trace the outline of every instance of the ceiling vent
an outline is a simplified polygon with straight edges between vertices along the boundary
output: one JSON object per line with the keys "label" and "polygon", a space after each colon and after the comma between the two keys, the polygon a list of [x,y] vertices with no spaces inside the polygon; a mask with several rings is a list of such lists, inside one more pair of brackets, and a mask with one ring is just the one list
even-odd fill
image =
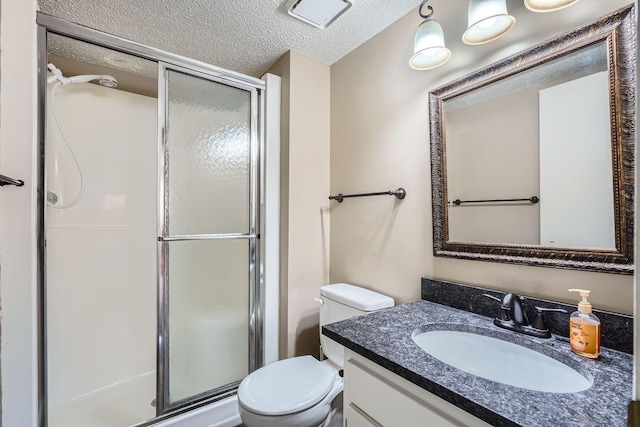
{"label": "ceiling vent", "polygon": [[353,1],[345,0],[290,0],[285,7],[290,15],[318,28],[323,29],[327,27],[352,6]]}

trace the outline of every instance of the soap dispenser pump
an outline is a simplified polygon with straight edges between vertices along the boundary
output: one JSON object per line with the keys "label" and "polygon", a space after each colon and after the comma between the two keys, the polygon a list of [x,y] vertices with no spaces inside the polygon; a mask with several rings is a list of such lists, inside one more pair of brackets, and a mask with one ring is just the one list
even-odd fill
{"label": "soap dispenser pump", "polygon": [[582,298],[578,305],[578,310],[571,314],[570,319],[570,345],[573,352],[579,355],[590,358],[595,358],[599,357],[600,351],[600,330],[601,324],[599,318],[592,313],[592,307],[588,299],[591,291],[580,289],[569,289],[569,292],[579,292]]}

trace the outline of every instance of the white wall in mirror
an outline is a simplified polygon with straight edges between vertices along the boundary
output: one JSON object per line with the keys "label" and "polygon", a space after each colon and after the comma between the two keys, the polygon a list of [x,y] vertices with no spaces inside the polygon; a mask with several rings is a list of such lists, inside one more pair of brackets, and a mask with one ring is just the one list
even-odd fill
{"label": "white wall in mirror", "polygon": [[608,106],[609,90],[608,76],[606,72],[599,72],[579,79],[554,86],[540,91],[540,168],[542,172],[540,176],[540,243],[546,246],[615,248],[615,237],[610,134],[609,110]]}

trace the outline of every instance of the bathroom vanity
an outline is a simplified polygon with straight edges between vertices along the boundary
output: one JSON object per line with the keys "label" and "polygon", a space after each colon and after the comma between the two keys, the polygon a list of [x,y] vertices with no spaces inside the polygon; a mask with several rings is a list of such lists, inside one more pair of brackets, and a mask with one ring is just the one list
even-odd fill
{"label": "bathroom vanity", "polygon": [[403,378],[397,375],[366,358],[350,350],[345,351],[345,376],[344,417],[347,421],[347,427],[406,426],[415,426],[418,419],[423,425],[436,426],[457,426],[462,425],[491,426],[478,418]]}
{"label": "bathroom vanity", "polygon": [[[421,300],[324,326],[322,333],[346,347],[344,409],[348,427],[373,426],[413,426],[418,425],[525,426],[553,425],[572,426],[596,425],[626,426],[627,407],[632,395],[633,360],[631,354],[604,347],[598,360],[586,359],[571,352],[567,338],[557,335],[549,339],[535,338],[497,328],[493,323],[493,318],[425,300]],[[434,329],[466,331],[510,342],[551,357],[579,373],[593,384],[581,392],[547,392],[528,389],[490,380],[456,368],[425,352],[412,338],[415,334]],[[528,361],[522,358],[522,373],[527,374]],[[472,308],[479,299],[474,296],[466,304]],[[461,297],[448,283],[451,294]],[[631,319],[622,315],[622,322]],[[468,347],[468,354],[477,350]],[[513,355],[505,354],[505,360]]]}

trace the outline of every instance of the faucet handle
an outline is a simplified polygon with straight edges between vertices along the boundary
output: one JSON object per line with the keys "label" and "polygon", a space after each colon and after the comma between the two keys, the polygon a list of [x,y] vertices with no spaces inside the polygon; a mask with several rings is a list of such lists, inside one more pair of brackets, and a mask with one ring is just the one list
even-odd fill
{"label": "faucet handle", "polygon": [[565,310],[560,308],[551,308],[541,307],[535,306],[536,312],[536,318],[532,326],[535,329],[548,332],[549,330],[545,323],[544,316],[544,312],[556,312],[569,313]]}
{"label": "faucet handle", "polygon": [[499,302],[503,302],[501,301],[503,300],[495,296],[488,294],[483,294],[481,295],[489,298],[490,298]]}
{"label": "faucet handle", "polygon": [[504,321],[508,321],[510,320],[509,313],[509,307],[504,306],[504,299],[499,298],[495,296],[488,294],[481,294],[484,296],[499,302],[500,304],[500,308],[499,315],[495,318]]}

